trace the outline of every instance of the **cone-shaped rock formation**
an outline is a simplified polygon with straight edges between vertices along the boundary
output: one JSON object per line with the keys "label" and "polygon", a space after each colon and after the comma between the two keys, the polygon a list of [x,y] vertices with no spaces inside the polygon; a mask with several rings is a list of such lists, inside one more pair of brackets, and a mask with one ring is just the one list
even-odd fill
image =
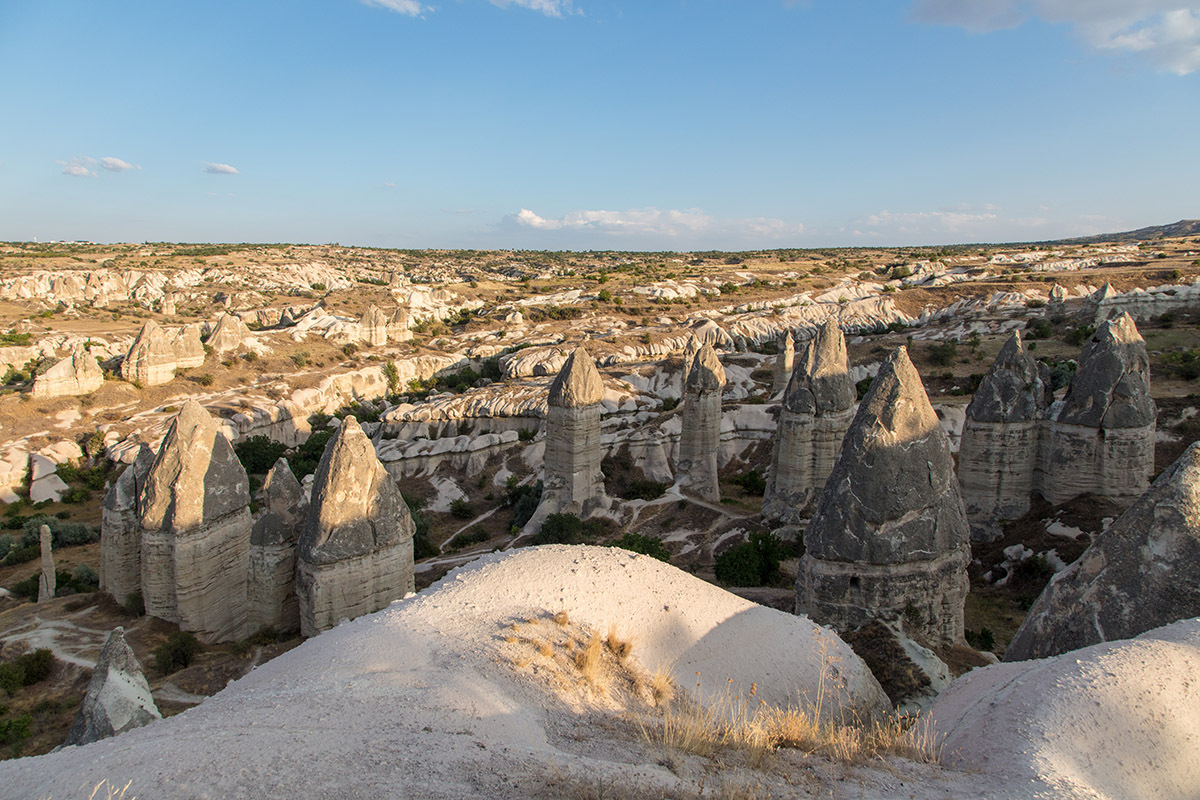
{"label": "cone-shaped rock formation", "polygon": [[248,595],[248,629],[253,632],[265,628],[288,632],[299,630],[299,609],[295,591],[296,547],[306,510],[302,488],[284,458],[279,458],[268,473],[261,489],[265,510],[254,522],[251,537]]}
{"label": "cone-shaped rock formation", "polygon": [[141,591],[141,496],[147,476],[155,458],[154,452],[143,442],[133,464],[129,465],[109,488],[103,501],[101,523],[101,555],[99,575],[100,588],[110,594],[120,605],[129,605]]}
{"label": "cone-shaped rock formation", "polygon": [[231,313],[224,313],[219,320],[205,343],[216,353],[221,353],[240,349],[245,338],[249,337],[249,330],[240,317]]}
{"label": "cone-shaped rock formation", "polygon": [[54,598],[56,591],[56,574],[52,551],[52,534],[48,525],[41,525],[39,529],[40,563],[38,603],[44,603]]}
{"label": "cone-shaped rock formation", "polygon": [[772,397],[778,396],[785,391],[794,370],[795,356],[795,343],[791,331],[787,330],[783,336],[776,359],[773,378]]}
{"label": "cone-shaped rock formation", "polygon": [[697,352],[689,371],[684,393],[682,416],[682,427],[676,471],[677,482],[684,491],[710,501],[719,501],[718,464],[721,418],[721,401],[726,378],[724,369],[711,345],[705,343]]}
{"label": "cone-shaped rock formation", "polygon": [[146,322],[125,357],[121,365],[121,375],[126,381],[134,382],[146,387],[167,383],[174,378],[177,358],[169,336],[158,324],[151,320]]}
{"label": "cone-shaped rock formation", "polygon": [[117,627],[109,635],[97,661],[79,710],[63,746],[88,744],[150,723],[161,718],[138,660],[126,641],[123,628]]}
{"label": "cone-shaped rock formation", "polygon": [[389,321],[382,311],[375,306],[371,304],[360,320],[360,331],[361,341],[368,346],[377,347],[386,345],[388,340],[388,331]]}
{"label": "cone-shaped rock formation", "polygon": [[36,377],[32,389],[32,396],[36,399],[66,396],[77,396],[87,394],[99,388],[104,382],[103,373],[97,361],[86,349],[83,345],[77,345],[73,350],[72,355],[56,363],[45,372]]}

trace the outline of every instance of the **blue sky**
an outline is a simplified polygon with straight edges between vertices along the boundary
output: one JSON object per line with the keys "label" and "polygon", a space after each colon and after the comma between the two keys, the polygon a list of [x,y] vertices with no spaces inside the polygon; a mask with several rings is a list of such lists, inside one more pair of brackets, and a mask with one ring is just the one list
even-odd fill
{"label": "blue sky", "polygon": [[287,3],[0,0],[0,240],[337,242],[369,246],[558,249],[728,249],[1035,240],[1132,228],[1200,215],[1200,2],[1180,0],[502,0],[293,0]]}

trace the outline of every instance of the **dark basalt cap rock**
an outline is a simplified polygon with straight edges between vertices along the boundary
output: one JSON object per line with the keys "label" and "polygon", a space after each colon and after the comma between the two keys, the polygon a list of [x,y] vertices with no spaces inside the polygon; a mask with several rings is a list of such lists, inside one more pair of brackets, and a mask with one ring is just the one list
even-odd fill
{"label": "dark basalt cap rock", "polygon": [[885,565],[934,559],[967,545],[969,533],[949,445],[917,372],[902,346],[883,363],[846,434],[840,456],[826,484],[804,537],[807,552],[817,559]]}
{"label": "dark basalt cap rock", "polygon": [[1051,387],[1044,383],[1039,363],[1025,349],[1019,332],[1014,332],[1002,349],[984,377],[966,410],[966,416],[975,421],[991,423],[1002,423],[1034,420],[1041,416],[1049,405]]}
{"label": "dark basalt cap rock", "polygon": [[548,401],[549,405],[568,408],[592,405],[602,401],[604,394],[603,382],[590,356],[584,347],[578,347],[568,358],[550,385]]}
{"label": "dark basalt cap rock", "polygon": [[697,394],[706,393],[723,390],[726,380],[725,372],[712,346],[705,343],[696,353],[688,377],[685,392]]}
{"label": "dark basalt cap rock", "polygon": [[857,390],[849,372],[847,348],[844,336],[838,323],[831,316],[822,326],[812,340],[806,343],[795,363],[783,401],[785,409],[796,413],[816,415],[841,412],[851,408],[856,400]]}
{"label": "dark basalt cap rock", "polygon": [[1082,351],[1077,372],[1056,419],[1062,423],[1109,429],[1146,427],[1156,420],[1157,408],[1150,394],[1150,366],[1145,344],[1130,316],[1125,313],[1101,324]]}
{"label": "dark basalt cap rock", "polygon": [[373,445],[353,416],[348,416],[327,445],[315,474],[311,500],[305,518],[298,545],[299,557],[312,564],[328,564],[371,553],[381,548],[398,544],[413,536],[413,524],[410,513],[395,482],[378,460]]}

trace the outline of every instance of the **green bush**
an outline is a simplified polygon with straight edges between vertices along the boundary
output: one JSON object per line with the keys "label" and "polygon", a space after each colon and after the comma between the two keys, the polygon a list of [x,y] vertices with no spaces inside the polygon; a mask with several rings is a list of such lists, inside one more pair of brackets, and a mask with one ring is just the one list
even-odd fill
{"label": "green bush", "polygon": [[533,545],[556,544],[578,544],[594,539],[605,531],[605,523],[596,519],[584,521],[574,514],[566,513],[550,514],[544,522],[539,532],[530,540]]}
{"label": "green bush", "polygon": [[531,519],[540,503],[543,489],[543,482],[539,481],[535,484],[515,485],[509,486],[507,490],[508,494],[507,503],[513,506],[514,514],[511,527],[521,528]]}
{"label": "green bush", "polygon": [[780,579],[779,564],[787,554],[786,545],[771,532],[757,532],[750,535],[749,541],[730,548],[717,557],[715,565],[716,578],[723,584],[735,586],[758,586],[774,584]]}
{"label": "green bush", "polygon": [[296,478],[300,480],[305,476],[314,472],[318,466],[326,445],[334,434],[333,430],[325,429],[318,431],[314,431],[305,442],[298,447],[293,455],[288,456],[289,465]]}
{"label": "green bush", "polygon": [[287,446],[264,435],[255,435],[237,443],[234,447],[237,457],[248,474],[265,474],[273,467],[275,463],[287,450]]}
{"label": "green bush", "polygon": [[457,551],[467,547],[488,541],[491,537],[486,530],[479,527],[472,528],[457,535],[453,540],[449,548],[452,551]]}
{"label": "green bush", "polygon": [[949,366],[953,364],[957,356],[957,346],[958,344],[956,340],[951,340],[933,345],[928,348],[927,355],[930,363],[939,366]]}
{"label": "green bush", "polygon": [[46,679],[50,674],[53,668],[55,659],[51,651],[43,648],[19,656],[11,661],[0,664],[0,687],[11,697],[22,687],[32,685]]}
{"label": "green bush", "polygon": [[531,442],[536,436],[537,430],[525,428],[518,429],[518,437],[520,442]]}
{"label": "green bush", "polygon": [[679,398],[663,398],[661,409],[664,412],[668,412],[673,410],[678,407],[680,400]]}
{"label": "green bush", "polygon": [[472,505],[464,498],[459,497],[452,501],[450,505],[450,513],[455,517],[461,519],[472,519],[475,515],[475,511]]}
{"label": "green bush", "polygon": [[32,716],[27,713],[12,719],[0,720],[0,744],[12,745],[18,748],[30,735],[30,728],[32,721]]}
{"label": "green bush", "polygon": [[41,514],[25,520],[23,527],[22,546],[35,548],[39,546],[39,532],[41,525],[46,525],[50,528],[52,536],[52,547],[58,548],[94,543],[100,540],[100,529],[83,523],[64,521],[52,516]]}
{"label": "green bush", "polygon": [[864,398],[871,385],[873,378],[870,375],[855,383],[856,388],[857,400],[860,401]]}
{"label": "green bush", "polygon": [[1094,326],[1088,325],[1082,325],[1071,328],[1064,336],[1064,341],[1068,344],[1077,347],[1082,347],[1088,340],[1095,331]]}
{"label": "green bush", "polygon": [[633,552],[647,555],[664,562],[669,562],[670,552],[659,539],[650,536],[628,532],[608,546],[621,548]]}
{"label": "green bush", "polygon": [[1053,332],[1053,328],[1051,324],[1047,319],[1040,318],[1030,320],[1026,325],[1025,330],[1025,338],[1029,340],[1046,339],[1050,337]]}
{"label": "green bush", "polygon": [[992,651],[995,646],[994,632],[985,626],[978,631],[969,630],[965,631],[965,637],[968,644],[975,649],[979,651]]}
{"label": "green bush", "polygon": [[171,634],[167,640],[156,648],[153,655],[155,669],[162,674],[168,674],[189,666],[194,658],[200,651],[200,644],[193,634],[185,631],[178,631]]}
{"label": "green bush", "polygon": [[741,487],[748,494],[762,496],[765,492],[766,482],[760,470],[756,468],[752,468],[748,472],[734,476],[729,481]]}

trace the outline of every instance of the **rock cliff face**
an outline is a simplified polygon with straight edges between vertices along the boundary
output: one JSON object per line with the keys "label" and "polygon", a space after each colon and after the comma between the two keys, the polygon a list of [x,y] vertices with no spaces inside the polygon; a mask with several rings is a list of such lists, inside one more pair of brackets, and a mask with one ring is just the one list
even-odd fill
{"label": "rock cliff face", "polygon": [[791,330],[784,333],[776,360],[771,397],[780,396],[786,389],[793,372],[795,357],[795,345]]}
{"label": "rock cliff face", "polygon": [[124,629],[118,626],[109,634],[94,669],[81,705],[63,746],[87,744],[117,735],[131,729],[143,726],[161,718],[138,660],[124,638]]}
{"label": "rock cliff face", "polygon": [[1188,617],[1200,616],[1200,443],[1193,443],[1123,515],[1097,536],[1082,556],[1054,577],[1037,599],[1005,654],[1006,661],[1043,658],[1106,641],[1131,638],[1146,631]]}
{"label": "rock cliff face", "polygon": [[141,593],[141,494],[156,454],[143,442],[133,464],[129,465],[109,488],[103,501],[101,523],[101,557],[99,573],[100,588],[110,594],[119,604],[129,605],[134,595]]}
{"label": "rock cliff face", "polygon": [[1128,313],[1101,324],[1081,353],[1078,371],[1050,427],[1041,493],[1051,504],[1059,504],[1086,492],[1103,495],[1128,504],[1144,492],[1153,469],[1157,410],[1149,391],[1150,369],[1145,343]]}
{"label": "rock cliff face", "polygon": [[348,416],[327,446],[315,475],[311,500],[304,521],[297,552],[298,565],[296,582],[302,635],[313,636],[336,625],[341,619],[350,619],[379,610],[414,589],[413,544],[413,522],[400,491],[379,461],[371,443],[353,416]]}
{"label": "rock cliff face", "polygon": [[283,632],[298,631],[300,622],[298,601],[295,593],[296,547],[307,507],[301,487],[284,458],[280,458],[268,473],[261,489],[265,510],[254,522],[251,536],[248,593],[248,630],[253,631],[269,628]]}
{"label": "rock cliff face", "polygon": [[230,313],[226,313],[222,315],[205,343],[217,354],[240,349],[244,340],[250,335],[247,327],[240,317]]}
{"label": "rock cliff face", "polygon": [[955,642],[963,639],[963,606],[966,594],[969,533],[948,442],[904,347],[899,349],[882,364],[846,435],[841,453],[804,534],[806,549],[797,581],[797,613],[808,613],[814,620],[847,632],[874,619],[896,623],[935,640]]}
{"label": "rock cliff face", "polygon": [[58,362],[44,373],[36,377],[32,389],[32,396],[36,399],[84,395],[96,390],[104,383],[103,373],[95,358],[81,345],[76,345],[71,356]]}
{"label": "rock cliff face", "polygon": [[820,491],[836,462],[846,432],[853,418],[856,389],[850,373],[845,339],[837,322],[830,318],[818,331],[815,337],[804,345],[785,391],[772,453],[772,462],[762,511],[764,520],[781,525],[794,525],[800,521],[804,509]]}
{"label": "rock cliff face", "polygon": [[601,402],[604,398],[604,386],[592,359],[586,350],[580,346],[570,355],[549,388],[546,422],[544,486],[541,503],[526,529],[536,533],[546,516],[556,513],[571,513],[583,518],[606,504],[601,466],[604,450],[601,446]]}
{"label": "rock cliff face", "polygon": [[1028,510],[1040,456],[1040,440],[1052,398],[1048,368],[1033,359],[1024,346],[1019,333],[1014,333],[987,372],[968,406],[960,447],[958,474],[962,496],[974,539],[985,541],[1000,537],[999,521],[1015,519]]}
{"label": "rock cliff face", "polygon": [[127,381],[134,382],[146,387],[164,384],[173,379],[175,375],[177,356],[168,334],[153,320],[146,322],[121,364],[121,377]]}
{"label": "rock cliff face", "polygon": [[725,372],[711,345],[705,343],[697,353],[689,371],[683,399],[682,426],[676,472],[677,482],[684,491],[714,502],[719,501],[718,464],[720,437],[722,392],[726,381]]}
{"label": "rock cliff face", "polygon": [[238,639],[245,633],[251,523],[247,474],[215,421],[199,403],[189,400],[175,418],[147,475],[141,501],[141,583],[146,613],[176,624],[208,643]]}
{"label": "rock cliff face", "polygon": [[176,333],[172,341],[172,348],[175,354],[177,369],[189,369],[202,366],[205,359],[205,353],[201,339],[201,326],[198,322],[181,327]]}
{"label": "rock cliff face", "polygon": [[388,340],[388,329],[389,325],[388,318],[376,306],[371,305],[360,320],[359,324],[362,343],[368,346],[377,347],[386,345]]}

